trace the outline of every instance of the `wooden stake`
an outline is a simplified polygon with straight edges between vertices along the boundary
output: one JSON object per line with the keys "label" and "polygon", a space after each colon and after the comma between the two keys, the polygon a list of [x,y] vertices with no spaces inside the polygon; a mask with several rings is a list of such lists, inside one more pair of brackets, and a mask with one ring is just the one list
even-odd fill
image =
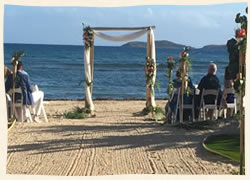
{"label": "wooden stake", "polygon": [[[92,82],[90,88],[91,96],[92,98],[93,86],[93,78],[94,64],[94,40],[93,43],[93,44],[90,50],[90,58],[91,72],[91,80]],[[93,39],[94,39],[94,33],[93,35]]]}
{"label": "wooden stake", "polygon": [[[168,69],[169,81],[169,83],[172,82],[172,71],[174,71],[169,68]],[[171,95],[168,89],[168,101],[170,101]],[[172,93],[173,93],[173,92],[172,91]]]}
{"label": "wooden stake", "polygon": [[186,62],[183,62],[181,66],[182,75],[181,73],[182,79],[181,94],[181,103],[180,114],[181,112],[180,117],[180,123],[183,123],[183,114],[184,98],[185,84],[186,68]]}
{"label": "wooden stake", "polygon": [[[86,86],[86,82],[82,83],[84,84],[85,92],[85,108],[89,108],[89,104],[86,97],[86,88],[87,90]],[[84,72],[85,72],[85,60],[83,57],[84,63],[84,69],[83,67]],[[85,48],[89,48],[84,46],[84,49],[83,50],[85,54]],[[86,77],[85,73],[84,73],[85,79]],[[85,55],[84,54],[84,56],[85,56]]]}
{"label": "wooden stake", "polygon": [[[243,104],[243,95],[242,88],[240,88],[240,175],[243,175],[243,163],[244,157],[243,159],[244,151],[244,119],[243,114],[244,116],[243,110],[244,112],[243,107],[244,109]],[[245,53],[244,53],[240,51],[239,61],[240,60],[239,66],[240,70],[239,71],[240,81],[244,80],[243,79],[243,75],[242,73],[244,65],[245,59]]]}
{"label": "wooden stake", "polygon": [[16,60],[14,60],[13,63],[13,72],[12,87],[13,91],[12,92],[12,99],[11,114],[11,118],[14,118],[14,114],[15,102],[15,82],[17,70]]}
{"label": "wooden stake", "polygon": [[[147,84],[146,82],[146,107],[149,108],[152,106],[151,101],[151,89]],[[149,32],[147,35],[147,57],[151,58],[151,53],[150,48],[151,50],[151,43],[150,45],[151,37]]]}

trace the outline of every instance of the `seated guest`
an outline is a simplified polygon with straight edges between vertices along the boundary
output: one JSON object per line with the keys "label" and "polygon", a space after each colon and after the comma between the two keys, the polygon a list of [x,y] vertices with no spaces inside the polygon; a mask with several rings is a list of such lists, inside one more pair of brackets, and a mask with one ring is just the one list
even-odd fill
{"label": "seated guest", "polygon": [[[229,67],[228,66],[225,68],[224,81],[224,89],[234,89],[234,84],[231,74]],[[227,94],[224,98],[223,96],[222,102],[222,106],[225,108],[227,108],[227,104],[225,103],[234,103],[235,97],[234,98],[234,93],[231,93]],[[231,108],[228,108],[227,111],[227,117],[228,117],[232,116],[232,112],[233,112]]]}
{"label": "seated guest", "polygon": [[[166,117],[171,117],[172,112],[175,111],[177,103],[178,98],[178,94],[173,92],[174,93],[171,99],[170,98],[170,102],[166,105],[165,109],[166,113]],[[176,90],[182,86],[182,81],[181,74],[180,70],[177,70],[176,73],[176,79],[173,80],[174,91],[175,90]],[[192,95],[187,95],[185,92],[184,97],[184,103],[187,104],[191,104],[192,102]],[[187,109],[185,109],[184,112],[184,119],[188,119],[189,115],[191,115],[191,110]],[[188,77],[188,87],[192,89],[194,88],[190,77]]]}
{"label": "seated guest", "polygon": [[[221,87],[219,81],[219,80],[216,75],[217,69],[217,68],[216,64],[212,63],[211,63],[208,68],[208,72],[207,75],[202,78],[198,86],[198,88],[200,91],[200,96],[201,94],[203,89],[221,89]],[[211,101],[213,102],[214,101],[209,98],[208,98],[205,100],[208,104],[210,100]]]}
{"label": "seated guest", "polygon": [[[220,104],[221,94],[222,94],[220,90],[221,88],[219,81],[219,80],[216,75],[217,69],[217,68],[216,64],[212,63],[211,63],[208,68],[208,72],[201,80],[198,86],[198,88],[200,91],[200,93],[197,99],[196,104],[197,102],[197,107],[199,108],[201,99],[202,91],[204,89],[215,89],[220,91],[219,94],[217,102],[218,106]],[[215,99],[215,97],[211,95],[212,96],[208,96],[204,97],[204,100],[206,104],[210,104],[214,103]],[[196,117],[198,117],[199,111],[200,110],[198,108],[196,111]]]}
{"label": "seated guest", "polygon": [[[28,73],[24,71],[22,62],[20,60],[17,66],[17,77],[16,88],[21,87],[23,96],[23,105],[32,105],[33,108],[35,108],[35,112],[34,117],[33,117],[36,122],[39,122],[39,116],[41,112],[41,106],[43,102],[44,94],[42,91],[33,91],[33,88],[30,83],[30,78]],[[5,83],[5,89],[7,93],[12,87],[13,85],[13,76],[14,75],[10,74],[7,79]],[[20,99],[20,94],[16,93],[15,95],[15,99]]]}
{"label": "seated guest", "polygon": [[[228,65],[225,69],[224,82],[224,89],[231,88],[229,89],[233,89],[234,85],[234,82],[230,74],[229,68]],[[226,96],[228,97],[225,97],[227,102],[229,103],[233,103],[234,101],[234,94],[231,94],[231,93]]]}

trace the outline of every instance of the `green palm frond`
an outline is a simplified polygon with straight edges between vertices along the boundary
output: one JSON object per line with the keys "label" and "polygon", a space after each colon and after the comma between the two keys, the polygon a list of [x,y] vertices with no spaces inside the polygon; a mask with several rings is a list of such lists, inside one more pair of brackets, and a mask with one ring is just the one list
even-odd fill
{"label": "green palm frond", "polygon": [[14,53],[13,51],[12,57],[16,58],[14,59],[16,60],[20,60],[22,56],[23,58],[24,55],[24,51],[15,51]]}
{"label": "green palm frond", "polygon": [[160,93],[160,83],[157,81],[155,81],[155,86]]}

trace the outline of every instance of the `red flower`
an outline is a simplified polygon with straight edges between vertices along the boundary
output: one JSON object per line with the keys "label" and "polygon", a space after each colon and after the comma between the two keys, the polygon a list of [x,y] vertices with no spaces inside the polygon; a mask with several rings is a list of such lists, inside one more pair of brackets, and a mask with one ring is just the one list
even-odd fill
{"label": "red flower", "polygon": [[242,30],[238,31],[238,37],[243,37],[247,34],[246,33],[245,29],[240,29]]}
{"label": "red flower", "polygon": [[183,50],[180,55],[182,57],[184,57],[185,56],[185,52]]}
{"label": "red flower", "polygon": [[174,57],[170,56],[169,55],[168,60],[173,60],[173,58]]}

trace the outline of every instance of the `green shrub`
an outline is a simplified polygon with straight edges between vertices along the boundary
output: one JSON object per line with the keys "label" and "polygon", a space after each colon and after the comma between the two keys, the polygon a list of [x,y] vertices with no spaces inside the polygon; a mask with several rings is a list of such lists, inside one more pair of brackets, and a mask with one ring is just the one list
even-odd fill
{"label": "green shrub", "polygon": [[72,111],[66,112],[64,113],[64,117],[68,119],[84,119],[88,117],[89,117],[90,111],[90,110],[85,108],[75,107]]}

